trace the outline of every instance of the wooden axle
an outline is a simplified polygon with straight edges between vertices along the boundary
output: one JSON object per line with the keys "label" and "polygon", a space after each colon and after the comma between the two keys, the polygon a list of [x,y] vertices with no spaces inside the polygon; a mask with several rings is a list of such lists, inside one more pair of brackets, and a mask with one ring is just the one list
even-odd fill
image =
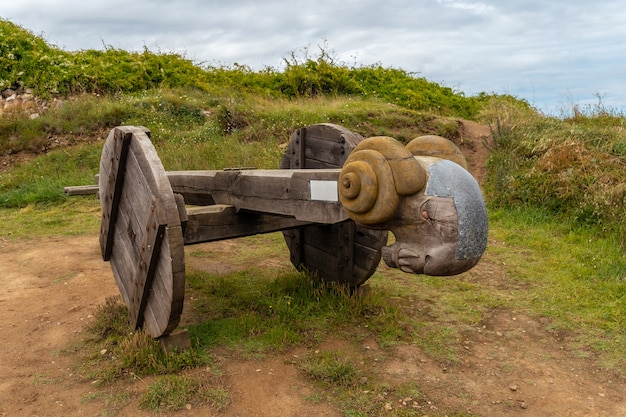
{"label": "wooden axle", "polygon": [[303,222],[333,224],[350,219],[338,199],[337,182],[340,173],[339,169],[327,170],[245,170],[207,171],[171,171],[167,173],[173,192],[182,196],[186,204],[206,205],[213,204],[223,204],[235,206],[237,210],[241,209],[292,217]]}

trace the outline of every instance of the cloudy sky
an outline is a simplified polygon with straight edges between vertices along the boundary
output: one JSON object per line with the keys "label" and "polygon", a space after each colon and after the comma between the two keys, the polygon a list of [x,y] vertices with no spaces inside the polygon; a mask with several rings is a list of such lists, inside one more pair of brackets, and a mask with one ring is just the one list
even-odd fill
{"label": "cloudy sky", "polygon": [[0,16],[44,37],[49,43],[69,51],[110,47],[128,50],[141,50],[145,47],[153,51],[174,52],[203,65],[247,65],[256,70],[266,67],[282,68],[282,60],[294,52],[300,57],[306,47],[314,58],[322,45],[344,64],[361,66],[379,63],[385,67],[400,68],[470,95],[480,92],[510,94],[524,99],[543,112],[559,115],[576,104],[582,107],[602,104],[623,112],[626,107],[626,9],[623,0],[482,0],[175,0],[0,0]]}

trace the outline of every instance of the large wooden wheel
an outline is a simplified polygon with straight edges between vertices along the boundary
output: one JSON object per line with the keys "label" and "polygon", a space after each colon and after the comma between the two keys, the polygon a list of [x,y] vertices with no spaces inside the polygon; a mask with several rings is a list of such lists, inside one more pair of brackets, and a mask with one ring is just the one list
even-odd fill
{"label": "large wooden wheel", "polygon": [[149,138],[148,129],[133,127],[118,127],[111,131],[104,145],[100,163],[99,192],[102,215],[100,242],[103,259],[110,262],[114,276],[122,296],[128,308],[131,324],[138,328],[142,328],[154,338],[169,334],[177,326],[182,312],[184,293],[184,248],[180,219],[175,198],[165,171]]}
{"label": "large wooden wheel", "polygon": [[[334,225],[315,224],[283,232],[289,250],[292,264],[300,270],[305,270],[317,276],[324,281],[338,283],[352,287],[357,287],[366,281],[375,271],[381,259],[381,248],[386,244],[388,232],[369,229],[355,224],[351,219]],[[291,136],[290,141],[280,165],[280,169],[336,169],[341,168],[349,155],[363,137],[340,126],[332,124],[317,124],[296,130]]]}

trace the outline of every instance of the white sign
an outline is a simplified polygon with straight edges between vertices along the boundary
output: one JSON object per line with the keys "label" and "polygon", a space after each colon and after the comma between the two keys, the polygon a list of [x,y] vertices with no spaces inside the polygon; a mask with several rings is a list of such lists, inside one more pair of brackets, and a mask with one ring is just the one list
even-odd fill
{"label": "white sign", "polygon": [[310,192],[311,200],[322,201],[327,201],[338,202],[338,194],[337,181],[317,180],[310,180]]}

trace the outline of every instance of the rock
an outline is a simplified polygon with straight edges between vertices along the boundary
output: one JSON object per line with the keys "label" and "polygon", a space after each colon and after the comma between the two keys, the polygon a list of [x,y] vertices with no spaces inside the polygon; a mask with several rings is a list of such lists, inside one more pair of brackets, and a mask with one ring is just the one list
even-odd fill
{"label": "rock", "polygon": [[517,384],[511,384],[509,387],[511,391],[518,391],[519,387]]}

